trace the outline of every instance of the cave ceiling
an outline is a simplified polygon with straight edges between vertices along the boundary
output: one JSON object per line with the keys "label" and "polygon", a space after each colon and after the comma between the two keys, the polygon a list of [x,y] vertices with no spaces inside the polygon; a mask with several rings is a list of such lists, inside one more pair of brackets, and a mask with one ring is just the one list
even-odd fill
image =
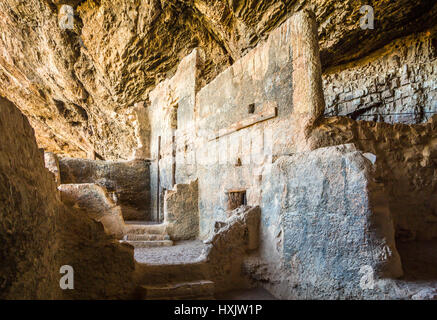
{"label": "cave ceiling", "polygon": [[[123,0],[101,1],[0,0],[0,94],[15,103],[29,119],[35,131],[39,145],[46,150],[77,157],[86,157],[91,152],[104,159],[128,159],[136,145],[132,110],[135,104],[147,100],[149,92],[161,81],[173,75],[179,61],[197,47],[203,48],[205,62],[200,75],[200,86],[204,85],[265,38],[276,27],[294,12],[306,8],[313,9],[317,18],[322,65],[325,70],[363,57],[397,38],[429,29],[435,25],[437,14],[437,2],[428,0],[406,1],[315,0],[311,1],[233,0],[214,1],[210,0]],[[58,10],[65,3],[75,8],[74,30],[62,30],[58,25]],[[361,5],[371,4],[375,12],[375,29],[363,31],[359,26]]]}

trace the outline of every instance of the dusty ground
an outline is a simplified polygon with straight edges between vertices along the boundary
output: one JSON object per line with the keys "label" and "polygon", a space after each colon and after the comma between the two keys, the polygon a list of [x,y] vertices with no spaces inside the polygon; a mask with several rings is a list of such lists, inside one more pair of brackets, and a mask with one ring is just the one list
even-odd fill
{"label": "dusty ground", "polygon": [[145,248],[137,248],[134,255],[137,262],[141,263],[154,264],[176,264],[194,262],[198,259],[204,247],[203,241],[195,240],[193,241],[183,241],[175,242],[174,246],[167,247]]}

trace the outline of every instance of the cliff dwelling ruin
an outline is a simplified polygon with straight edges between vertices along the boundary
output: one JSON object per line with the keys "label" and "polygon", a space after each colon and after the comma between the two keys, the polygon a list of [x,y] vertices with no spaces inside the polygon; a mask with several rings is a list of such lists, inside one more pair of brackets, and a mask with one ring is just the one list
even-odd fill
{"label": "cliff dwelling ruin", "polygon": [[[0,0],[0,299],[239,299],[250,293],[258,299],[437,299],[437,28],[437,2],[401,0],[393,4],[383,1],[265,1],[69,0]],[[375,17],[374,28],[360,29],[361,6],[373,5]],[[65,277],[63,288],[60,270],[64,265],[74,270],[74,285]]]}

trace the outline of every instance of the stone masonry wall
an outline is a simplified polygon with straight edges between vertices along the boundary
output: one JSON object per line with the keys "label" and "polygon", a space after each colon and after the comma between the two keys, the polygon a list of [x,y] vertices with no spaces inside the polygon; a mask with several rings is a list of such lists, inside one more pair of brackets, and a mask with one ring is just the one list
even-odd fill
{"label": "stone masonry wall", "polygon": [[427,121],[432,115],[437,113],[437,31],[436,29],[399,39],[382,48],[363,59],[355,62],[326,70],[323,75],[324,91],[326,102],[326,116],[332,116],[337,115],[350,117],[354,119],[373,121],[381,121],[391,123],[422,123]]}
{"label": "stone masonry wall", "polygon": [[[285,299],[354,299],[373,297],[383,297],[385,288],[374,288],[370,290],[362,285],[363,273],[371,272],[371,281],[375,279],[400,277],[403,273],[400,258],[396,249],[393,224],[383,186],[374,179],[374,166],[352,145],[341,145],[281,157],[274,163],[271,172],[263,177],[262,225],[277,229],[276,238],[265,240],[261,243],[261,257],[265,264],[259,280],[266,284],[279,297]],[[258,273],[256,269],[249,273],[256,277]]]}
{"label": "stone masonry wall", "polygon": [[197,130],[196,151],[197,170],[199,184],[200,238],[206,238],[213,230],[215,221],[224,221],[227,216],[227,194],[231,192],[246,192],[247,205],[254,206],[260,205],[262,176],[277,156],[295,152],[305,147],[304,131],[323,111],[323,95],[321,85],[320,63],[314,22],[310,13],[305,11],[292,17],[276,30],[272,32],[268,40],[251,51],[198,92],[196,99],[196,122]]}
{"label": "stone masonry wall", "polygon": [[346,143],[354,143],[358,149],[376,155],[376,179],[386,186],[390,209],[395,223],[396,235],[399,240],[427,240],[437,237],[437,118],[435,114],[427,123],[414,125],[377,123],[364,121],[355,121],[346,117],[335,117],[323,119],[312,133],[311,139],[314,148],[336,145]]}
{"label": "stone masonry wall", "polygon": [[114,202],[122,208],[122,213],[125,220],[138,220],[143,221],[150,220],[150,162],[145,160],[119,161],[120,162],[110,161],[91,160],[72,158],[59,158],[61,182],[63,184],[95,183],[103,187],[112,195]]}
{"label": "stone masonry wall", "polygon": [[[150,103],[148,110],[148,117],[151,129],[150,138],[150,146],[151,170],[150,174],[151,180],[151,190],[155,190],[151,195],[151,212],[154,220],[163,220],[163,205],[165,190],[172,190],[175,184],[188,183],[196,178],[193,143],[195,135],[194,116],[195,95],[197,90],[198,66],[201,62],[201,52],[196,48],[180,62],[175,76],[160,83],[149,95]],[[158,160],[159,162],[159,177],[160,181],[158,190]],[[159,204],[158,201],[158,193],[159,191]],[[159,207],[159,218],[158,215],[158,205]]]}
{"label": "stone masonry wall", "polygon": [[164,207],[165,221],[167,224],[166,230],[172,240],[186,240],[197,239],[199,232],[199,226],[198,189],[198,183],[196,179],[189,184],[176,184],[174,190],[168,190],[165,195],[165,202]]}
{"label": "stone masonry wall", "polygon": [[[54,177],[44,166],[44,153],[38,149],[33,130],[25,116],[9,101],[0,97],[0,261],[0,299],[122,299],[131,298],[134,293],[133,281],[135,266],[132,248],[121,246],[113,239],[105,235],[101,224],[84,217],[74,210],[68,209],[62,204]],[[74,270],[74,290],[61,290],[59,284],[61,276],[60,267],[64,265],[71,265]]]}

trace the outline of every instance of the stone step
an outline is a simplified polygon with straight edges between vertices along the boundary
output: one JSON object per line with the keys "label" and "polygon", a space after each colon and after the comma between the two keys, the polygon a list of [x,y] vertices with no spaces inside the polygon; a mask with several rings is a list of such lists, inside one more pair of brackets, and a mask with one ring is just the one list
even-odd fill
{"label": "stone step", "polygon": [[160,286],[164,283],[182,283],[186,282],[199,281],[208,277],[209,273],[209,267],[205,261],[182,264],[153,264],[137,263],[139,277],[138,282],[152,286]]}
{"label": "stone step", "polygon": [[127,234],[166,234],[166,229],[167,225],[165,224],[126,224],[125,227],[126,231],[124,232]]}
{"label": "stone step", "polygon": [[176,283],[159,286],[147,286],[145,285],[141,286],[141,293],[143,298],[148,300],[153,299],[210,299],[214,297],[215,286],[214,282],[207,280],[199,280],[190,282]]}
{"label": "stone step", "polygon": [[170,238],[168,234],[128,234],[124,236],[124,240],[133,241],[149,241],[166,240],[170,240]]}
{"label": "stone step", "polygon": [[173,241],[169,240],[165,240],[145,241],[136,241],[124,240],[120,240],[120,243],[126,243],[131,245],[135,248],[149,248],[154,247],[171,246],[173,245]]}

